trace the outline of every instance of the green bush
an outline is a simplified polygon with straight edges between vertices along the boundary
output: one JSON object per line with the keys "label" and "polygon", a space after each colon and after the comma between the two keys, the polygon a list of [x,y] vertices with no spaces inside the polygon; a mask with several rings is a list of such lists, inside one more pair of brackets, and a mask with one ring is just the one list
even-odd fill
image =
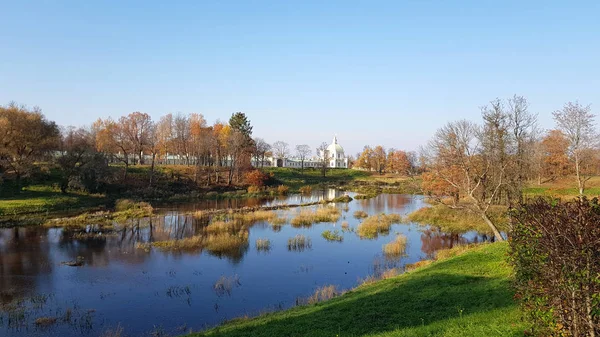
{"label": "green bush", "polygon": [[541,336],[592,336],[595,331],[596,337],[600,332],[600,207],[596,198],[590,201],[584,198],[564,203],[540,198],[513,211],[513,229],[511,235],[511,260],[515,270],[515,284],[518,298],[535,325],[534,334]]}

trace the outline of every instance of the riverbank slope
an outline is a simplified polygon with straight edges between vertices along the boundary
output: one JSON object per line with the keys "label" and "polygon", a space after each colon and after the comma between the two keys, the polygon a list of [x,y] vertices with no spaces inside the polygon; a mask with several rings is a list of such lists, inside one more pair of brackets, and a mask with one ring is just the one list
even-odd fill
{"label": "riverbank slope", "polygon": [[478,246],[459,255],[439,261],[399,276],[359,287],[339,297],[313,305],[298,307],[249,319],[237,319],[216,328],[192,336],[387,336],[522,336],[527,325],[521,321],[521,315],[517,305],[513,300],[513,293],[510,287],[511,270],[506,260],[508,246],[505,242]]}

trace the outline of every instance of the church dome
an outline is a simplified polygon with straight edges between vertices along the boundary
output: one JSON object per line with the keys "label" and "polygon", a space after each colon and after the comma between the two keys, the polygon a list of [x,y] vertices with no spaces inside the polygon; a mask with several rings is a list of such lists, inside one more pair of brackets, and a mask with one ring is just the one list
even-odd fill
{"label": "church dome", "polygon": [[332,144],[329,145],[327,149],[330,154],[333,153],[343,156],[344,152],[344,151],[341,145],[339,145],[337,141],[337,137],[334,137]]}

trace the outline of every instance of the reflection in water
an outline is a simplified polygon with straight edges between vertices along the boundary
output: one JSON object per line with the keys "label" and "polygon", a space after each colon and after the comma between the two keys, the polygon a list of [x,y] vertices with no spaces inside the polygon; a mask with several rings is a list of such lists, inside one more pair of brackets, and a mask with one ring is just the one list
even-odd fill
{"label": "reflection in water", "polygon": [[[360,221],[350,215],[360,210],[370,215],[385,213],[407,214],[424,206],[422,197],[402,195],[381,195],[375,198],[334,205],[344,212],[338,221],[299,228],[290,225],[272,226],[262,220],[240,225],[236,232],[214,233],[207,230],[209,217],[197,218],[189,213],[199,209],[219,207],[241,207],[254,205],[297,204],[340,196],[344,192],[325,190],[306,196],[295,195],[271,200],[224,200],[182,205],[161,209],[157,216],[133,220],[109,233],[103,233],[91,227],[81,230],[36,227],[0,229],[0,335],[29,336],[95,336],[112,327],[123,326],[125,335],[144,335],[155,326],[162,326],[168,334],[180,334],[177,328],[183,326],[198,330],[244,314],[253,315],[270,308],[287,308],[294,305],[296,299],[310,296],[316,287],[332,284],[343,290],[357,285],[357,281],[371,275],[379,279],[387,270],[432,257],[437,250],[465,243],[487,241],[487,237],[476,233],[450,234],[412,224],[393,225],[389,235],[372,240],[360,240],[355,231]],[[147,250],[136,248],[149,243],[192,238],[200,237],[202,244],[195,250],[162,251],[153,248]],[[387,259],[382,248],[399,234],[407,238],[399,258]],[[338,231],[343,237],[343,243],[331,243],[320,235],[325,230]],[[44,316],[57,319],[56,323],[43,329],[37,328],[33,321]],[[291,219],[297,210],[277,210],[279,216]],[[258,239],[269,240],[269,250],[261,249],[254,244]],[[83,266],[69,267],[61,262],[84,260]]]}
{"label": "reflection in water", "polygon": [[470,232],[465,234],[445,233],[436,228],[433,228],[424,230],[421,236],[421,251],[426,254],[426,259],[434,259],[436,251],[443,249],[448,249],[458,245],[461,245],[469,243],[476,243],[490,241],[490,238],[485,234],[479,234],[475,232]]}

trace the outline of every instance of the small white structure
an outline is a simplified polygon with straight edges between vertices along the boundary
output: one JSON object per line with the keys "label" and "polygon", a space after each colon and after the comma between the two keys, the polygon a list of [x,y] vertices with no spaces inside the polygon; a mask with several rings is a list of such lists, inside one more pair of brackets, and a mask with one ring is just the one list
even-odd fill
{"label": "small white structure", "polygon": [[[327,148],[326,152],[328,160],[327,168],[348,168],[348,159],[344,153],[343,147],[339,144],[336,136],[334,136],[333,141]],[[302,161],[296,157],[277,158],[272,156],[265,159],[264,166],[300,168],[302,167]],[[325,154],[321,150],[316,157],[308,158],[304,159],[304,168],[320,168]],[[252,162],[253,166],[261,166],[260,163],[253,160]]]}

